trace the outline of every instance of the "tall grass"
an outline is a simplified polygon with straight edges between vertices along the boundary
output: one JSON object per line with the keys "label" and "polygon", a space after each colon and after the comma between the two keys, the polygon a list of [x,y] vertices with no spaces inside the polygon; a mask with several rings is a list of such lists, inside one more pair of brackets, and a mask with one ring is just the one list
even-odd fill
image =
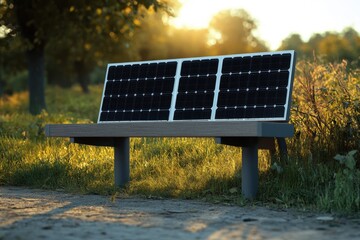
{"label": "tall grass", "polygon": [[298,149],[293,145],[301,143],[302,153],[302,157],[311,158],[316,161],[322,161],[329,162],[336,153],[345,153],[351,150],[360,148],[360,70],[349,71],[346,61],[336,64],[320,64],[316,58],[314,62],[308,62],[302,61],[297,64],[297,72],[294,84],[293,100],[291,116],[291,120],[294,124],[296,128],[296,138],[293,139],[291,149]]}
{"label": "tall grass", "polygon": [[[281,163],[278,156],[272,157],[265,151],[260,151],[259,159],[260,181],[258,203],[287,207],[296,207],[326,211],[332,211],[360,213],[360,186],[359,153],[350,150],[359,148],[359,108],[358,102],[359,74],[355,71],[348,71],[345,62],[338,64],[326,64],[315,62],[302,62],[298,64],[293,97],[294,103],[291,120],[295,124],[296,136],[288,140],[289,152],[289,160],[287,164]],[[102,86],[91,86],[91,94],[83,95],[77,87],[67,90],[51,87],[47,91],[48,111],[36,116],[27,115],[27,93],[20,93],[0,99],[0,184],[26,186],[54,189],[85,193],[112,194],[118,191],[113,184],[113,149],[104,147],[96,147],[71,144],[67,139],[55,138],[44,138],[44,126],[48,123],[88,123],[96,121],[101,98]],[[132,138],[130,144],[131,183],[124,192],[129,194],[163,197],[199,198],[243,204],[247,202],[241,197],[241,148],[218,145],[211,138]]]}

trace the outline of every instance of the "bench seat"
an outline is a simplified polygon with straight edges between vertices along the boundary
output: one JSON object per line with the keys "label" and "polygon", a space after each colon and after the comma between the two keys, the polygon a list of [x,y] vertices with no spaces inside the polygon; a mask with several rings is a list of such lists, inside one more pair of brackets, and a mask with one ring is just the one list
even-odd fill
{"label": "bench seat", "polygon": [[83,137],[167,137],[291,137],[294,133],[294,128],[292,124],[285,123],[265,122],[255,122],[249,121],[248,122],[234,121],[180,121],[174,122],[122,122],[106,124],[50,124],[46,126],[46,136],[53,137],[68,137],[72,138]]}

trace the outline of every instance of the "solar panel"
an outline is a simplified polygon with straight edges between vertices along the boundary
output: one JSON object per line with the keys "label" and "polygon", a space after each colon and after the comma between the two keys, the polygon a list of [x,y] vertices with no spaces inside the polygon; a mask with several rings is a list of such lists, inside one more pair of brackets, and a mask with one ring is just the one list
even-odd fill
{"label": "solar panel", "polygon": [[128,121],[151,120],[168,120],[177,66],[177,61],[168,61],[170,62],[148,63],[141,63],[117,65],[110,65],[108,69],[100,114],[99,122]]}
{"label": "solar panel", "polygon": [[290,92],[292,87],[295,56],[295,51],[274,52],[230,55],[222,56],[178,59],[127,63],[114,63],[108,65],[105,81],[103,96],[98,119],[98,123],[129,121],[167,121],[196,120],[214,121],[235,120],[287,121],[289,117],[289,107],[291,100]]}
{"label": "solar panel", "polygon": [[215,84],[216,84],[216,74],[218,70],[218,59],[204,59],[200,60],[187,60],[182,62],[181,71],[174,115],[174,120],[197,119],[211,119],[211,109],[213,104]]}
{"label": "solar panel", "polygon": [[219,93],[217,103],[217,109],[215,119],[252,119],[256,118],[260,119],[267,118],[271,119],[284,117],[286,108],[289,83],[291,60],[292,56],[290,52],[282,54],[248,56],[228,57],[224,58],[223,62]]}

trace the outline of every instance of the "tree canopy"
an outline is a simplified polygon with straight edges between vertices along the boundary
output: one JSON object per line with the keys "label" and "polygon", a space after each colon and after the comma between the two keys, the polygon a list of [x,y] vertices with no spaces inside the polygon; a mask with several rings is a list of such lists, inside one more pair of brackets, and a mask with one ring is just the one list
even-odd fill
{"label": "tree canopy", "polygon": [[212,47],[215,54],[225,54],[244,53],[260,51],[264,51],[268,49],[263,41],[257,38],[254,34],[254,32],[257,28],[256,22],[251,17],[245,10],[239,9],[235,9],[231,10],[227,10],[219,12],[218,14],[214,16],[210,24],[210,29],[214,35],[213,37],[214,43]]}
{"label": "tree canopy", "polygon": [[88,72],[87,66],[91,65],[92,55],[100,54],[96,49],[101,49],[101,53],[105,54],[114,50],[114,46],[121,46],[121,44],[114,45],[133,30],[141,7],[158,9],[165,5],[157,0],[139,0],[135,1],[125,0],[108,0],[104,2],[92,0],[88,1],[82,0],[77,1],[63,0],[51,0],[47,1],[35,0],[3,0],[0,6],[0,25],[7,30],[5,37],[9,42],[16,38],[20,38],[25,47],[28,61],[30,106],[30,113],[37,114],[46,107],[44,97],[45,75],[45,70],[44,59],[46,47],[51,43],[53,49],[57,49],[68,50],[63,54],[68,54],[72,56],[65,55],[64,58],[73,60],[81,80],[83,72]]}
{"label": "tree canopy", "polygon": [[303,41],[299,34],[291,34],[288,38],[284,39],[280,48],[281,49],[293,49],[297,51],[300,58],[312,58],[314,54],[320,56],[326,60],[332,62],[336,61],[339,62],[345,59],[356,66],[360,66],[360,58],[359,60],[360,52],[360,37],[359,33],[352,28],[345,28],[341,33],[333,32],[326,32],[321,34],[319,33],[313,35],[307,42]]}

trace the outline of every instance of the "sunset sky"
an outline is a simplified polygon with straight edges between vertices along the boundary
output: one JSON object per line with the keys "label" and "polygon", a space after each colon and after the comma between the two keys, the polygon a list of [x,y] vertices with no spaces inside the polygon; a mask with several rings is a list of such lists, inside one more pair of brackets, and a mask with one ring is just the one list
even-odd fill
{"label": "sunset sky", "polygon": [[233,9],[240,8],[244,9],[256,20],[258,27],[256,34],[259,38],[266,41],[272,50],[278,48],[282,40],[293,33],[299,33],[305,41],[314,33],[322,33],[326,31],[335,31],[340,32],[346,27],[353,27],[356,31],[360,32],[360,1],[356,0],[304,0],[300,1],[278,0],[267,1],[265,0],[180,0],[183,6],[178,15],[172,22],[175,26],[181,27],[200,28],[206,28],[212,16],[222,9]]}

